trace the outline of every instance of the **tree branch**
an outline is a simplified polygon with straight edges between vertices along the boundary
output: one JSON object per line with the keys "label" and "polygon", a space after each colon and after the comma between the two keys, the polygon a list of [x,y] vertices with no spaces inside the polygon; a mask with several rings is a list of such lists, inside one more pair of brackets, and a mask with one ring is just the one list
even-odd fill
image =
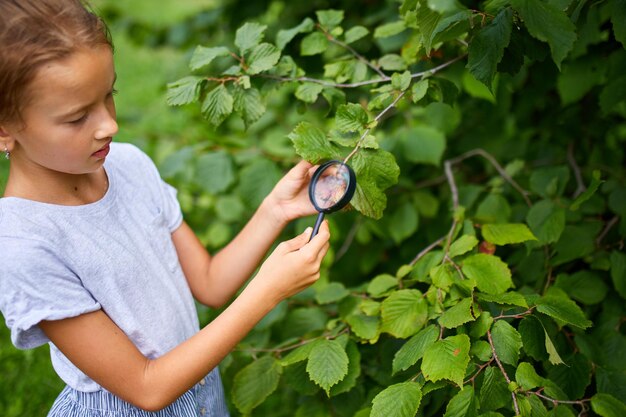
{"label": "tree branch", "polygon": [[570,165],[574,173],[577,185],[577,188],[572,197],[574,199],[576,198],[585,191],[586,191],[586,187],[583,180],[580,168],[577,163],[575,159],[574,152],[574,145],[572,141],[568,145],[567,154],[567,158]]}
{"label": "tree branch", "polygon": [[[316,83],[327,87],[344,88],[356,88],[369,85],[388,82],[392,79],[388,77],[375,79],[352,83],[335,83],[330,81],[306,77],[285,77],[268,74],[260,74],[257,76],[272,79],[279,81],[290,82],[307,82]],[[411,78],[421,78],[432,75],[460,60],[466,57],[466,54],[464,54],[428,70],[423,71],[411,74]]]}

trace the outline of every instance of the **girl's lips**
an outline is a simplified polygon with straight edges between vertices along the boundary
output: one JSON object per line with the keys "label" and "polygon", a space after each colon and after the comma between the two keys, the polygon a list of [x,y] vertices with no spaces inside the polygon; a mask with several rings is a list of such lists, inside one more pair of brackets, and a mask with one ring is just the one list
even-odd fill
{"label": "girl's lips", "polygon": [[92,156],[96,157],[97,158],[105,158],[108,154],[110,150],[110,141],[109,143],[98,151],[93,153]]}

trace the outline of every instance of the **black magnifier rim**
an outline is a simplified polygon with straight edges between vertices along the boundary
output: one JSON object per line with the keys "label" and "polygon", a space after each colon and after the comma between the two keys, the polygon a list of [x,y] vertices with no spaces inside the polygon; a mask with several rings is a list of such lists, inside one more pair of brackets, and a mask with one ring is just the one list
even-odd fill
{"label": "black magnifier rim", "polygon": [[[349,203],[353,196],[356,188],[356,177],[354,172],[351,167],[342,161],[336,160],[330,160],[321,165],[315,172],[312,177],[309,186],[309,196],[310,200],[317,211],[323,213],[331,213],[341,209]],[[349,182],[345,192],[341,199],[331,206],[326,208],[322,208],[317,205],[314,193],[315,187],[322,173],[331,165],[342,165],[347,168],[349,175]]]}

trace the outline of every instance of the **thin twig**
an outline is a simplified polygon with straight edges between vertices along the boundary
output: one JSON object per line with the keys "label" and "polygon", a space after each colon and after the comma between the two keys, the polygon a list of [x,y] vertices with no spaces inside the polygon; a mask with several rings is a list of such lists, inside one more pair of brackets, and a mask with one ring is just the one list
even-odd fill
{"label": "thin twig", "polygon": [[[330,81],[307,77],[285,77],[268,74],[260,74],[257,76],[272,79],[279,81],[292,82],[294,81],[299,82],[307,82],[316,83],[327,87],[344,88],[356,88],[369,85],[387,82],[391,81],[389,77],[384,78],[380,78],[358,82],[352,83],[335,83]],[[411,78],[421,78],[432,75],[460,60],[466,57],[466,54],[464,54],[444,63],[430,69],[411,74]]]}
{"label": "thin twig", "polygon": [[551,402],[555,405],[559,404],[563,404],[584,405],[585,402],[589,402],[591,401],[590,397],[589,399],[575,400],[559,400],[546,396],[542,394],[538,391],[525,391],[527,392],[535,395],[543,399]]}
{"label": "thin twig", "polygon": [[580,167],[578,165],[575,159],[574,152],[574,145],[571,141],[568,146],[567,153],[567,158],[569,163],[571,167],[574,172],[575,180],[576,178],[577,188],[571,198],[577,198],[581,194],[586,191],[586,187],[583,180]]}
{"label": "thin twig", "polygon": [[476,377],[487,367],[492,363],[494,359],[492,358],[487,362],[481,365],[474,375],[467,380],[462,384],[464,385],[471,382],[473,384]]}
{"label": "thin twig", "polygon": [[329,41],[338,45],[347,50],[352,54],[360,61],[364,63],[378,74],[380,75],[381,79],[388,79],[389,82],[392,79],[375,66],[368,60],[347,44],[342,42],[337,39],[318,24],[317,27],[322,31]]}
{"label": "thin twig", "polygon": [[[360,148],[363,142],[371,130],[373,128],[367,128],[363,133],[357,143],[355,147],[349,155],[344,159],[343,163],[346,164],[356,153]],[[398,101],[406,94],[406,90],[400,93],[391,104],[375,117],[374,121],[377,122],[391,109],[394,108]]]}
{"label": "thin twig", "polygon": [[619,220],[619,216],[616,215],[608,222],[602,232],[598,236],[596,240],[596,246],[599,247],[602,241],[611,229],[616,225]]}
{"label": "thin twig", "polygon": [[477,155],[481,156],[489,161],[503,178],[514,188],[520,193],[528,206],[532,206],[532,202],[530,200],[528,196],[530,192],[522,188],[504,169],[493,156],[481,148],[477,148],[469,151],[455,158],[448,160],[452,166],[464,160]]}
{"label": "thin twig", "polygon": [[499,316],[493,317],[494,321],[499,319],[512,318],[522,318],[527,315],[531,314],[535,307],[532,307],[527,310],[521,313],[509,315],[505,315],[501,314]]}
{"label": "thin twig", "polygon": [[[512,383],[502,364],[496,352],[492,337],[490,329],[487,332],[488,339],[492,352],[494,358],[500,370],[508,384]],[[519,407],[515,393],[516,392],[511,392],[514,408],[516,415],[519,415],[520,413]]]}
{"label": "thin twig", "polygon": [[362,222],[362,217],[358,217],[357,221],[355,221],[347,235],[345,240],[342,246],[337,253],[333,261],[336,262],[343,257],[353,243],[354,239],[359,228]]}
{"label": "thin twig", "polygon": [[432,250],[437,246],[442,243],[447,236],[448,235],[444,235],[429,245],[417,254],[413,260],[409,263],[410,266],[414,266],[420,259]]}

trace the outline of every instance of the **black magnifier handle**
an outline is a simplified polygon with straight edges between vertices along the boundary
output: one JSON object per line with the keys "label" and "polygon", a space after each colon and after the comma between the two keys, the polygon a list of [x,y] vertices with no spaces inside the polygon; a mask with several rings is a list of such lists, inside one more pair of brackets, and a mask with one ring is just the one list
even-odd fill
{"label": "black magnifier handle", "polygon": [[319,212],[313,230],[309,239],[309,243],[313,237],[317,234],[324,218],[324,212]]}

